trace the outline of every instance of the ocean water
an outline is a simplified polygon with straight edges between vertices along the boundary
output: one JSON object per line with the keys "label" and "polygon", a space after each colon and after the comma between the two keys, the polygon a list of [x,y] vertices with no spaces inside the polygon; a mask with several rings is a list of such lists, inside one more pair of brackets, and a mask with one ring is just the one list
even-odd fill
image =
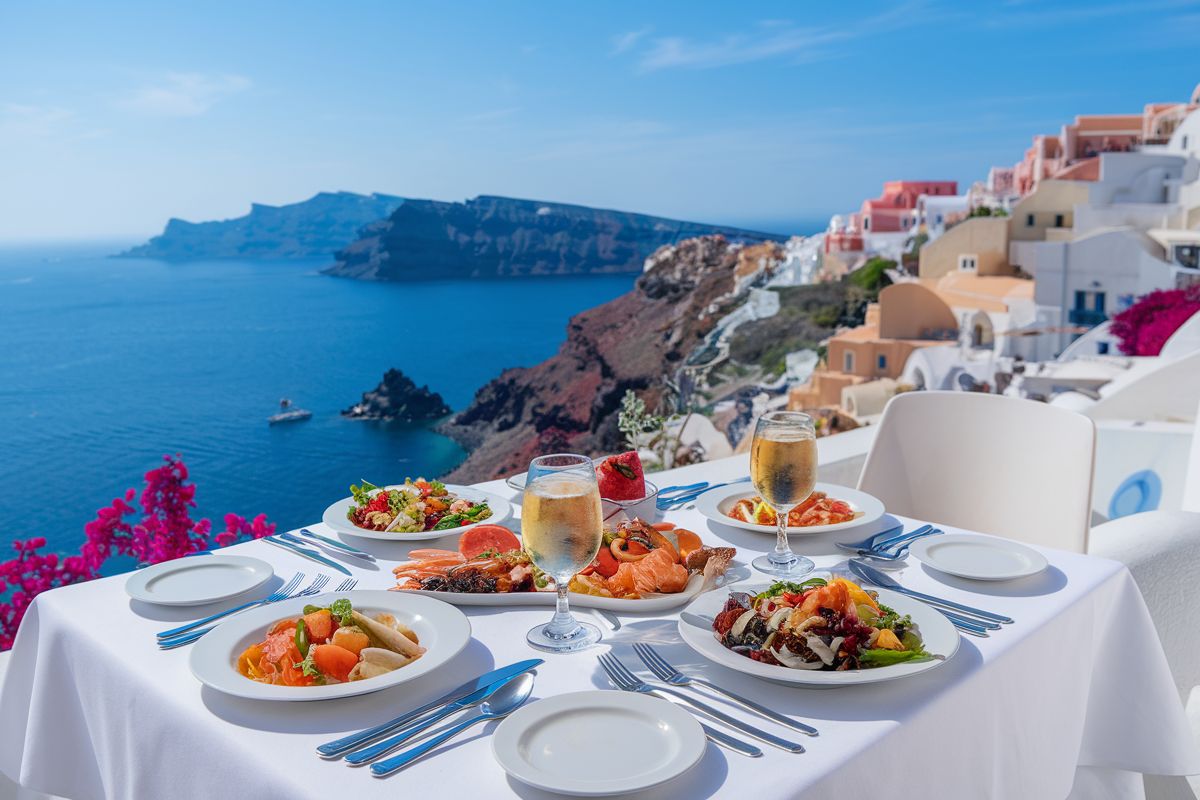
{"label": "ocean water", "polygon": [[[535,364],[558,350],[569,317],[631,289],[633,276],[394,284],[373,284],[318,275],[327,260],[174,263],[105,258],[125,245],[103,245],[0,249],[0,548],[13,539],[41,535],[59,552],[74,552],[96,510],[129,487],[142,487],[142,475],[168,453],[181,453],[197,486],[197,514],[220,524],[224,513],[265,514],[284,529],[317,520],[327,504],[347,494],[347,486],[363,477],[379,484],[418,475],[437,476],[453,468],[464,455],[458,445],[423,426],[347,420],[338,415],[393,366],[441,393],[453,409],[465,408],[476,390],[506,367]],[[267,426],[282,396],[315,413],[307,423]]]}

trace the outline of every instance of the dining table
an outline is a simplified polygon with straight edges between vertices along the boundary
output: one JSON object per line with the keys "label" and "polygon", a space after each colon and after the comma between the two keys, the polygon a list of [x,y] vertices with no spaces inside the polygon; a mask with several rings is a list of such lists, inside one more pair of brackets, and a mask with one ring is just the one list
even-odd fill
{"label": "dining table", "polygon": [[[556,796],[509,778],[493,757],[490,740],[498,722],[477,726],[390,778],[376,778],[367,770],[316,756],[317,745],[398,716],[495,667],[541,656],[531,703],[573,691],[613,690],[596,657],[608,651],[643,679],[653,679],[631,647],[647,642],[684,673],[699,676],[819,729],[799,754],[764,746],[762,758],[750,758],[710,744],[695,767],[666,783],[633,796],[641,798],[753,798],[757,800],[825,800],[830,797],[1043,798],[1140,796],[1141,774],[1176,776],[1200,773],[1200,759],[1151,617],[1130,572],[1120,562],[1037,547],[1050,566],[1039,574],[1013,581],[979,582],[942,575],[910,557],[887,572],[904,586],[1007,615],[1015,621],[983,638],[963,636],[957,652],[938,668],[895,681],[823,689],[775,684],[705,661],[683,642],[677,628],[680,611],[617,614],[618,627],[582,608],[574,613],[601,626],[604,638],[597,647],[563,655],[535,653],[524,634],[550,617],[550,607],[465,607],[473,635],[461,653],[441,669],[378,693],[318,702],[269,702],[231,697],[204,686],[189,671],[189,647],[160,651],[154,632],[235,604],[245,597],[193,608],[155,606],[126,596],[126,573],[47,591],[36,597],[20,628],[0,692],[0,770],[26,788],[68,798],[287,798],[294,800],[393,798],[546,798]],[[699,533],[706,544],[736,547],[735,571],[747,587],[771,582],[749,569],[750,559],[774,546],[774,536],[714,522],[687,506],[663,513],[663,519]],[[452,530],[442,541],[410,543],[353,539],[379,560],[334,557],[357,577],[359,590],[394,587],[393,567],[414,547],[454,547]],[[818,569],[845,575],[846,557],[834,545],[900,524],[934,523],[889,514],[867,527],[789,538],[797,551],[813,558]],[[748,456],[739,455],[654,474],[658,486],[731,480],[748,475]],[[255,540],[221,550],[269,561],[279,582],[299,570],[315,576],[321,565]],[[597,741],[581,729],[572,741],[617,772],[622,769],[622,740]],[[769,728],[762,720],[732,705],[720,705],[729,714]],[[477,487],[520,500],[502,480]],[[330,498],[312,501],[315,518]],[[309,529],[337,536],[318,523]]]}

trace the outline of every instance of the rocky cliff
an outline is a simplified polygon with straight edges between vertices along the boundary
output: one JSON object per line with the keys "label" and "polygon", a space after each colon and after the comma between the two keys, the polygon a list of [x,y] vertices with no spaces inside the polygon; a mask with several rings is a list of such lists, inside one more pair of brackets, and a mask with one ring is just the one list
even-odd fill
{"label": "rocky cliff", "polygon": [[619,449],[620,435],[616,428],[617,409],[627,388],[637,391],[652,408],[661,396],[664,377],[677,378],[691,353],[701,346],[719,319],[744,302],[748,291],[778,266],[783,250],[773,242],[741,248],[721,236],[701,236],[659,249],[631,292],[570,319],[566,340],[556,355],[534,367],[509,369],[478,391],[471,405],[440,428],[473,452],[448,478],[460,482],[484,480],[522,471],[534,455],[562,450],[592,454]]}
{"label": "rocky cliff", "polygon": [[374,389],[363,393],[361,401],[341,413],[345,417],[361,419],[397,420],[405,422],[415,422],[435,420],[445,416],[451,411],[440,395],[425,386],[417,387],[413,381],[399,370],[393,368],[386,372],[380,384]]}
{"label": "rocky cliff", "polygon": [[409,199],[386,219],[365,229],[362,237],[337,254],[337,263],[325,271],[331,275],[370,280],[413,280],[640,272],[645,258],[660,247],[699,235],[721,234],[731,241],[758,242],[785,238],[772,234],[564,204],[489,196],[483,196],[461,203]]}
{"label": "rocky cliff", "polygon": [[294,258],[332,255],[356,239],[362,227],[387,217],[404,202],[402,198],[379,194],[363,195],[345,192],[319,194],[302,202],[280,206],[252,204],[250,213],[234,219],[196,223],[171,218],[162,234],[120,255],[124,257],[143,257],[170,260],[221,259],[228,258],[257,259]]}

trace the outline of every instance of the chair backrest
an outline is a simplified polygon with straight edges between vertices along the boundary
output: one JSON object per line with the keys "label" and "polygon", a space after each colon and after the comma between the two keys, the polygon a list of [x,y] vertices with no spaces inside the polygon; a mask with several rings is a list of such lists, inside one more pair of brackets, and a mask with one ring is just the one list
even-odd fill
{"label": "chair backrest", "polygon": [[923,391],[899,394],[888,403],[859,480],[859,488],[879,498],[891,513],[1076,552],[1086,552],[1090,516],[1095,443],[1094,422],[1081,414],[1033,401],[982,393]]}

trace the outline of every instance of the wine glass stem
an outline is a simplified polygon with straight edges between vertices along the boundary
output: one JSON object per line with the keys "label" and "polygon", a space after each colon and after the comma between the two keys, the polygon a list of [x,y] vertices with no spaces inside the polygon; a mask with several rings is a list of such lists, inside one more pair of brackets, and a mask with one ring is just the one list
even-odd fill
{"label": "wine glass stem", "polygon": [[578,624],[570,612],[568,598],[569,578],[562,580],[556,580],[556,589],[557,593],[555,614],[546,627],[546,634],[553,637],[567,637],[577,630]]}
{"label": "wine glass stem", "polygon": [[788,516],[791,508],[776,508],[777,526],[777,542],[774,550],[770,555],[771,561],[778,564],[789,564],[797,559],[791,549],[787,537]]}

